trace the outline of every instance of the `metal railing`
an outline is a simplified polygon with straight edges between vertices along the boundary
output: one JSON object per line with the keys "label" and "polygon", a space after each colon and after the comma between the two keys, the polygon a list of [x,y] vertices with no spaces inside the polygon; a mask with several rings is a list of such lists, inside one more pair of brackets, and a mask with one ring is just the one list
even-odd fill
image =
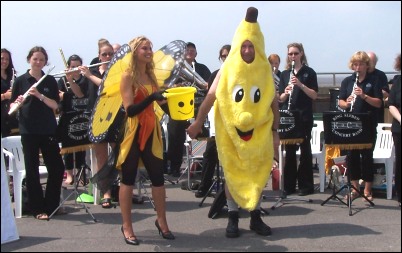
{"label": "metal railing", "polygon": [[[352,74],[352,72],[317,72],[317,77],[320,88],[321,86],[328,87],[340,87],[342,80],[346,77]],[[401,74],[398,72],[387,71],[389,72],[384,72],[387,76],[388,80],[392,79],[394,75]],[[324,76],[330,76],[326,80]]]}

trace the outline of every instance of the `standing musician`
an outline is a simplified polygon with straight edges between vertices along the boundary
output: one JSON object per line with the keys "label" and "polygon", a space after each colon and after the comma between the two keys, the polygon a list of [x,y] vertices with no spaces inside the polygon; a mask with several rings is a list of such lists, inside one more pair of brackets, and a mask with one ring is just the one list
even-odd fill
{"label": "standing musician", "polygon": [[[338,103],[340,108],[352,113],[364,113],[368,112],[372,113],[373,117],[371,117],[372,128],[375,130],[379,119],[376,117],[377,109],[381,107],[382,99],[381,83],[373,75],[369,75],[368,71],[370,67],[370,59],[366,52],[358,51],[351,56],[349,63],[349,68],[355,72],[350,76],[347,77],[342,81],[340,90]],[[360,178],[365,181],[364,196],[371,201],[373,201],[371,189],[374,176],[373,167],[373,152],[376,140],[376,134],[373,139],[372,148],[359,150],[352,150],[348,152],[347,159],[347,168],[350,169],[351,179],[352,185],[357,189],[359,189],[359,185],[358,181]],[[359,197],[359,193],[352,191],[351,196],[352,200]],[[347,198],[348,194],[344,196]]]}
{"label": "standing musician", "polygon": [[[99,86],[101,85],[102,79],[106,73],[108,63],[106,63],[90,70],[87,66],[79,66],[78,68],[83,76],[89,79],[88,90],[89,97],[89,101],[87,109],[90,113],[94,109],[98,95]],[[99,143],[94,143],[93,147],[94,147],[97,163],[97,167],[99,171],[107,162],[108,156],[108,148],[109,142],[113,149],[114,148],[118,133],[118,127],[111,127],[107,137],[103,141]],[[101,190],[103,188],[101,204],[103,208],[111,208],[114,206],[112,202],[111,195],[111,186],[114,180],[115,179],[111,178],[102,182]],[[111,44],[106,42],[99,45],[99,53],[98,57],[100,62],[106,62],[110,61],[114,53],[113,48]]]}
{"label": "standing musician", "polygon": [[[313,101],[317,98],[318,86],[316,72],[308,66],[307,60],[302,43],[292,43],[287,46],[288,53],[287,62],[287,70],[282,71],[279,86],[279,92],[282,109],[295,110],[301,111],[302,119],[302,124],[304,135],[303,141],[300,145],[301,154],[299,166],[297,168],[296,152],[299,147],[298,145],[285,145],[286,155],[284,169],[284,189],[288,195],[296,192],[296,180],[297,180],[299,191],[299,195],[302,196],[314,193],[314,186],[312,166],[312,154],[310,141],[311,139],[311,133],[313,126]],[[294,63],[294,67],[293,74],[290,69],[292,60]]]}
{"label": "standing musician", "polygon": [[[14,103],[22,104],[19,110],[19,127],[24,155],[29,208],[36,219],[43,220],[47,220],[49,215],[58,207],[60,200],[61,187],[64,173],[64,164],[60,152],[59,145],[55,137],[57,124],[55,114],[58,105],[59,99],[57,82],[53,76],[47,75],[37,87],[30,87],[44,76],[43,67],[48,63],[48,55],[46,51],[43,47],[37,46],[31,49],[28,54],[27,60],[31,67],[26,73],[16,78],[12,91],[11,101],[14,101],[11,107],[15,106]],[[43,192],[39,176],[39,154],[41,150],[43,158],[48,171],[47,185],[45,195]],[[25,100],[23,95],[27,92],[29,93]]]}
{"label": "standing musician", "polygon": [[[174,120],[170,118],[168,125],[168,153],[167,155],[170,162],[170,171],[174,177],[180,177],[180,168],[182,163],[183,151],[183,146],[186,138],[186,134],[185,129],[189,126],[189,122],[186,120]],[[197,72],[204,80],[208,80],[211,74],[210,70],[203,64],[196,62],[197,51],[194,43],[188,41],[186,52],[185,59],[190,66],[193,66],[195,72]],[[199,94],[199,90],[195,95],[195,100],[202,98]],[[195,112],[197,113],[199,104],[195,101]],[[207,88],[205,87],[205,93]]]}
{"label": "standing musician", "polygon": [[6,137],[10,135],[12,126],[13,119],[15,119],[15,115],[9,116],[8,112],[10,108],[10,104],[11,90],[12,84],[15,78],[15,74],[14,67],[10,51],[2,47],[1,52],[1,136]]}
{"label": "standing musician", "polygon": [[[65,77],[60,78],[58,82],[60,100],[61,102],[61,114],[59,123],[59,130],[62,131],[59,135],[64,136],[69,129],[62,129],[60,126],[67,126],[62,124],[63,120],[68,120],[67,112],[80,112],[84,113],[88,105],[88,79],[82,76],[78,70],[76,71],[66,73]],[[72,185],[74,181],[73,176],[73,168],[81,168],[86,166],[86,151],[75,152],[75,164],[73,160],[74,154],[72,153],[68,153],[64,155],[64,159],[67,177],[64,183]],[[67,71],[76,68],[82,65],[82,58],[74,53],[67,59]]]}

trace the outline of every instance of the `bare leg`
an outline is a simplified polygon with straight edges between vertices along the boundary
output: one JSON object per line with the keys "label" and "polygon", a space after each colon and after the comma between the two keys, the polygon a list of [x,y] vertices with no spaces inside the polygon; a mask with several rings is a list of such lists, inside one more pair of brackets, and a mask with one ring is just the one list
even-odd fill
{"label": "bare leg", "polygon": [[130,237],[131,236],[135,236],[132,225],[131,214],[132,200],[132,196],[133,186],[126,185],[122,183],[120,185],[119,196],[119,200],[122,217],[123,223],[123,230],[126,238]]}
{"label": "bare leg", "polygon": [[[108,157],[108,143],[96,143],[98,144],[94,144],[94,148],[96,156],[98,170],[100,170],[107,161]],[[111,198],[111,192],[109,189],[108,191],[104,193],[103,198]]]}
{"label": "bare leg", "polygon": [[152,190],[152,198],[154,199],[157,215],[157,219],[160,227],[163,233],[165,233],[170,231],[168,227],[166,216],[166,195],[165,186],[155,187],[153,185]]}
{"label": "bare leg", "polygon": [[67,176],[65,182],[67,184],[72,184],[73,182],[73,169],[69,170],[65,170]]}

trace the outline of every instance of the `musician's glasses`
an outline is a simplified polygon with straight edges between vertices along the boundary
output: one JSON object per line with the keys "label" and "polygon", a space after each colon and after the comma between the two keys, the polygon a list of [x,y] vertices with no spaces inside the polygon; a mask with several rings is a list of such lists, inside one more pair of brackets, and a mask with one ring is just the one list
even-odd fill
{"label": "musician's glasses", "polygon": [[114,53],[113,52],[105,53],[107,52],[103,53],[100,55],[104,57],[109,56],[113,56]]}

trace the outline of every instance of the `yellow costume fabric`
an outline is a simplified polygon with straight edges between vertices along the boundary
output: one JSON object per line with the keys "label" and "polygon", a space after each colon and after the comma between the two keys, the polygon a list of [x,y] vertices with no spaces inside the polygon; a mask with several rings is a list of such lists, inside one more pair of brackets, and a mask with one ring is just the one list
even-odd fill
{"label": "yellow costume fabric", "polygon": [[[144,150],[143,149],[147,140],[151,137],[153,141],[152,146],[152,152],[157,158],[163,159],[163,144],[161,136],[161,128],[159,122],[160,118],[155,113],[159,111],[158,109],[159,105],[155,102],[150,105],[141,113],[133,117],[128,117],[126,122],[124,134],[124,138],[120,145],[120,150],[116,165],[116,169],[121,169],[121,166],[125,161],[130,150],[139,125],[141,126],[139,140],[140,150]],[[153,91],[151,85],[146,85],[142,89],[140,88],[135,97],[134,101],[137,103],[141,101]],[[141,161],[139,166],[143,166]],[[153,133],[152,137],[150,135]]]}
{"label": "yellow costume fabric", "polygon": [[[264,38],[258,23],[253,23],[242,20],[234,36],[230,53],[221,69],[221,75],[216,92],[215,111],[216,139],[219,157],[225,173],[226,183],[233,198],[240,207],[250,211],[255,209],[259,201],[262,191],[266,184],[271,171],[274,153],[273,148],[273,138],[272,131],[273,115],[271,104],[275,96],[275,90],[271,67],[265,54]],[[249,64],[244,61],[241,56],[241,49],[242,43],[247,40],[251,41],[255,49],[255,60]]]}

